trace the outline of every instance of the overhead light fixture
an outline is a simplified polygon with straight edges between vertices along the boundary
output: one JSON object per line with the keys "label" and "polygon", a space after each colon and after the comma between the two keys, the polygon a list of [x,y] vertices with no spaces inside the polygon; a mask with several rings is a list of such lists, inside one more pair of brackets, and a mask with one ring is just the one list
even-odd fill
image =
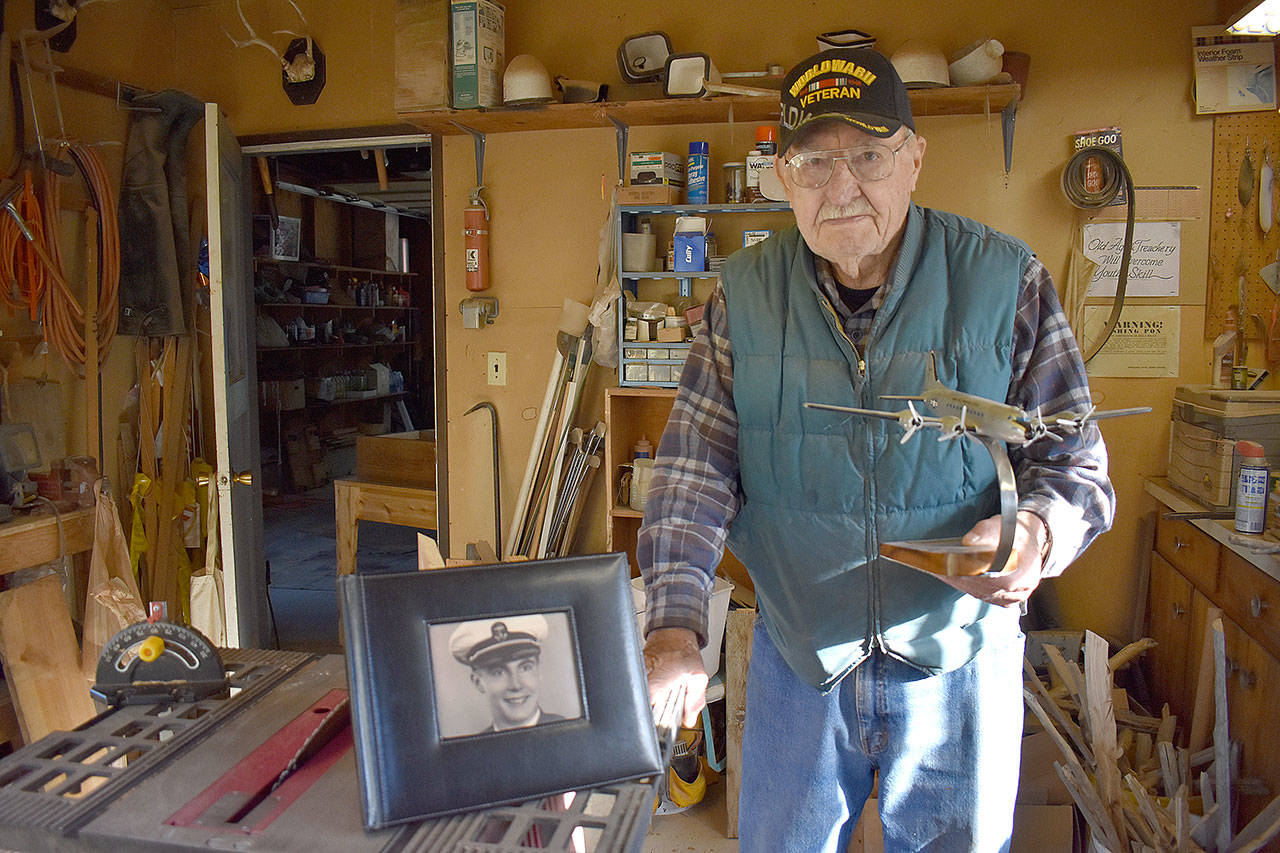
{"label": "overhead light fixture", "polygon": [[1231,20],[1225,32],[1238,35],[1273,37],[1280,33],[1280,0],[1255,0],[1242,8]]}

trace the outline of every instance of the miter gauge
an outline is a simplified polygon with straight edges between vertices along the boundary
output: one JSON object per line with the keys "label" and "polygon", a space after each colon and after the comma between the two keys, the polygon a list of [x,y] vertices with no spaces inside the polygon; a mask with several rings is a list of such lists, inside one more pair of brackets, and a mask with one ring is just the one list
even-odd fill
{"label": "miter gauge", "polygon": [[97,667],[96,682],[90,690],[93,697],[111,706],[176,701],[190,702],[214,696],[227,695],[229,683],[220,655],[207,638],[194,629],[163,621],[135,623],[115,634],[102,650]]}

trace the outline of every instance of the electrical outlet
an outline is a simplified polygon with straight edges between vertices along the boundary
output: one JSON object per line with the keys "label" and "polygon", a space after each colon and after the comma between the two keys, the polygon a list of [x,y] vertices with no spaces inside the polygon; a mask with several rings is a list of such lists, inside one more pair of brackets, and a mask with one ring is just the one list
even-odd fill
{"label": "electrical outlet", "polygon": [[489,385],[503,386],[507,385],[507,352],[487,352],[487,381]]}

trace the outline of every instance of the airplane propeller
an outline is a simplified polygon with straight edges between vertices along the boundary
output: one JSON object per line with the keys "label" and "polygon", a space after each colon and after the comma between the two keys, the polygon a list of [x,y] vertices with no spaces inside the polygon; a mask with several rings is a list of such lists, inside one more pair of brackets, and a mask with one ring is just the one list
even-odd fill
{"label": "airplane propeller", "polygon": [[1084,425],[1088,422],[1096,409],[1096,405],[1090,405],[1088,409],[1082,414],[1073,416],[1058,417],[1056,422],[1062,426],[1077,430],[1082,429]]}
{"label": "airplane propeller", "polygon": [[903,413],[899,418],[899,423],[903,428],[906,431],[900,440],[900,444],[905,444],[925,423],[923,418],[918,412],[911,401],[906,401],[910,413]]}
{"label": "airplane propeller", "polygon": [[1048,438],[1057,442],[1062,442],[1064,438],[1052,432],[1048,424],[1046,424],[1043,418],[1040,406],[1037,406],[1035,416],[1030,422],[1029,429],[1028,442],[1035,441],[1042,438]]}

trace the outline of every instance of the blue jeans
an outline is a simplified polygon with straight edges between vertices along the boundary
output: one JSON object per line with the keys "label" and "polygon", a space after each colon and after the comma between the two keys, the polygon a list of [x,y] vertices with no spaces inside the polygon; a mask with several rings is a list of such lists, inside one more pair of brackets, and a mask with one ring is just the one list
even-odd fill
{"label": "blue jeans", "polygon": [[740,850],[766,853],[845,852],[878,771],[878,798],[886,851],[1008,851],[1019,772],[1023,714],[1022,681],[1023,634],[1018,633],[984,648],[971,662],[956,670],[933,677],[878,651],[825,694],[800,680],[787,666],[758,619],[748,677],[739,814]]}

